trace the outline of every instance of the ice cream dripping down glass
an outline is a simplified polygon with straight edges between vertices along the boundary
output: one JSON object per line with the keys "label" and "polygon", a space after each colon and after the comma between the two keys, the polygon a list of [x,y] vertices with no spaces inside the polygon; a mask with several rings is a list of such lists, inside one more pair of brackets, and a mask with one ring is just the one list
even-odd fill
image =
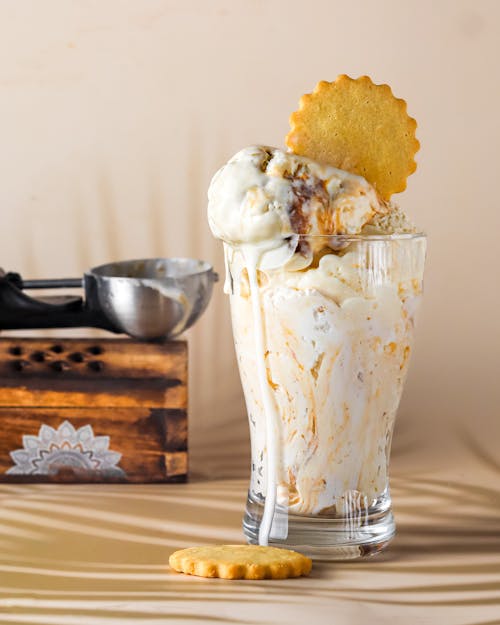
{"label": "ice cream dripping down glass", "polygon": [[225,291],[230,295],[232,321],[236,352],[249,420],[251,439],[251,477],[243,526],[247,542],[289,547],[321,559],[351,559],[380,552],[394,536],[395,524],[391,508],[388,467],[393,428],[412,349],[416,314],[421,300],[426,243],[423,233],[379,235],[289,235],[280,244],[224,242],[226,265]]}

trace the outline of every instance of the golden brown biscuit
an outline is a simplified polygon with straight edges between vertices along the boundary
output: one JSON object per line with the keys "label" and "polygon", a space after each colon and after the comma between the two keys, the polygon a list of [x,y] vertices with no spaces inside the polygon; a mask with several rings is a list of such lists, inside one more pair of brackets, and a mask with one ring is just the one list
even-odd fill
{"label": "golden brown biscuit", "polygon": [[281,548],[252,545],[213,545],[202,547],[192,547],[174,552],[169,559],[169,565],[178,572],[205,577],[217,577],[227,579],[282,579],[306,575],[311,571],[312,565],[311,559],[296,552]]}
{"label": "golden brown biscuit", "polygon": [[367,75],[354,79],[342,74],[333,82],[320,81],[313,93],[302,96],[299,109],[290,116],[291,130],[286,138],[286,144],[295,153],[362,176],[376,188],[381,197],[388,200],[392,194],[406,189],[406,178],[417,169],[414,157],[419,148],[419,143],[415,136],[416,121],[407,115],[405,101],[394,96],[389,85],[375,85]]}

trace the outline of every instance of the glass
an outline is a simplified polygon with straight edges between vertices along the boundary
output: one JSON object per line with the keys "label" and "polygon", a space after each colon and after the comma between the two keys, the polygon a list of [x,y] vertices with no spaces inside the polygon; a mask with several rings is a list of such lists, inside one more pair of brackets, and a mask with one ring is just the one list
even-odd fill
{"label": "glass", "polygon": [[424,234],[371,236],[293,236],[276,249],[263,252],[261,247],[224,244],[226,260],[226,290],[230,295],[233,335],[250,424],[252,465],[247,504],[242,524],[248,542],[288,547],[322,559],[348,559],[373,554],[384,548],[396,533],[391,506],[388,471],[393,426],[404,383],[412,347],[416,313],[421,299],[426,243]]}

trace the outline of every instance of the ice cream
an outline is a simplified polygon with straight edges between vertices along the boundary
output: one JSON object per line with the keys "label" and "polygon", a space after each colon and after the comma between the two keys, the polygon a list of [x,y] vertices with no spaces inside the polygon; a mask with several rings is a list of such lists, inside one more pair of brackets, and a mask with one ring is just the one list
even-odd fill
{"label": "ice cream", "polygon": [[[377,243],[377,259],[371,258],[372,248],[361,241],[353,241],[342,254],[331,253],[322,256],[317,267],[304,271],[272,270],[260,275],[259,297],[264,329],[265,343],[262,354],[266,365],[266,381],[271,393],[278,426],[281,456],[278,460],[278,501],[294,514],[319,515],[342,511],[347,504],[345,494],[355,492],[361,495],[364,508],[368,508],[387,488],[387,471],[392,429],[411,353],[416,309],[421,293],[421,278],[426,242],[417,237]],[[239,250],[232,248],[228,253],[232,281],[231,308],[236,350],[251,425],[254,465],[250,490],[257,500],[266,496],[266,456],[265,413],[260,386],[256,374],[259,355],[255,349],[254,317],[244,258]],[[413,250],[408,258],[408,244]]]}
{"label": "ice cream", "polygon": [[375,191],[364,178],[275,148],[264,146],[251,146],[238,152],[214,176],[208,191],[208,220],[213,233],[216,237],[234,245],[252,244],[261,246],[262,253],[259,258],[259,267],[282,266],[298,251],[307,257],[307,261],[301,260],[299,268],[304,268],[312,259],[309,249],[297,248],[295,235],[334,235],[359,233],[363,227],[376,217],[382,217],[388,213],[389,205],[378,197]]}
{"label": "ice cream", "polygon": [[232,323],[239,366],[250,422],[253,466],[249,497],[266,504],[258,541],[265,543],[280,531],[272,527],[277,505],[295,515],[355,518],[366,513],[383,497],[388,485],[387,468],[393,425],[411,350],[416,306],[421,293],[425,241],[407,218],[394,204],[380,199],[373,187],[362,177],[269,147],[253,146],[238,152],[215,176],[209,188],[208,218],[213,234],[224,241],[227,273],[226,290],[231,296]]}
{"label": "ice cream", "polygon": [[278,241],[292,234],[352,234],[360,232],[361,228],[376,214],[387,214],[387,208],[364,178],[311,160],[267,146],[252,146],[239,151],[214,177],[208,191],[209,202],[208,217],[212,231],[216,237],[231,243],[253,243],[273,239]]}

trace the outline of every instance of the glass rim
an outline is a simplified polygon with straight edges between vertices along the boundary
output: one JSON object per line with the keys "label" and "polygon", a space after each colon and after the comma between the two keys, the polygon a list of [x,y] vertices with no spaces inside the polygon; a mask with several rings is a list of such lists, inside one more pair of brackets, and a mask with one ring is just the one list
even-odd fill
{"label": "glass rim", "polygon": [[346,241],[393,241],[404,240],[427,239],[427,234],[421,231],[414,233],[375,234],[304,234],[292,233],[289,235],[284,237],[284,240],[289,240],[297,238],[298,240],[319,239],[331,239],[345,242]]}

